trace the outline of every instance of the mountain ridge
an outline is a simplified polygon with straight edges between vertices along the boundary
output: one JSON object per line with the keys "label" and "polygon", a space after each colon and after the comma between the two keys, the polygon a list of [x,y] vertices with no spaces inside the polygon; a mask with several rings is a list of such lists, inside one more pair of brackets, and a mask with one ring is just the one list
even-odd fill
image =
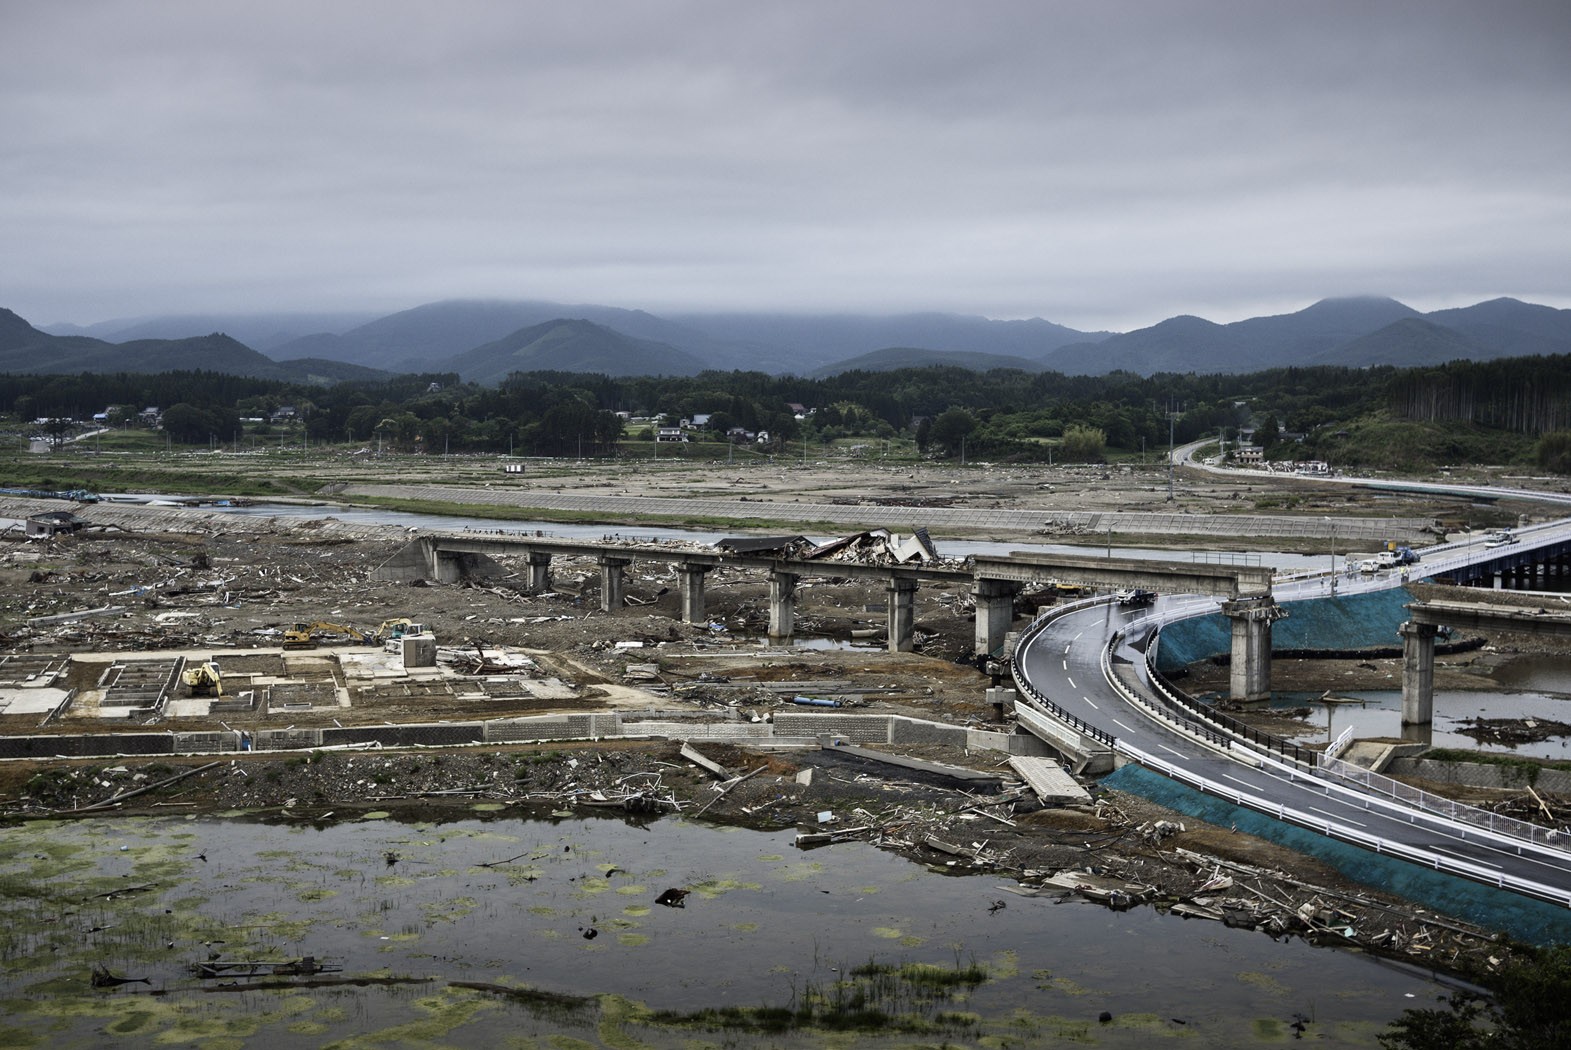
{"label": "mountain ridge", "polygon": [[[177,339],[140,339],[116,344],[85,334],[54,334],[34,327],[10,310],[0,309],[0,370],[32,372],[153,371],[198,367],[244,375],[293,378],[302,373],[292,362],[308,358],[325,363],[314,374],[329,374],[328,362],[356,365],[382,373],[447,371],[496,377],[497,368],[602,371],[639,367],[663,374],[689,374],[708,369],[815,375],[858,369],[946,365],[974,368],[1011,367],[1076,375],[1128,372],[1235,373],[1326,362],[1362,366],[1571,353],[1571,312],[1505,297],[1424,314],[1392,298],[1361,296],[1323,299],[1292,313],[1257,317],[1221,324],[1184,313],[1127,333],[1085,333],[1039,318],[999,321],[973,315],[926,313],[891,315],[730,313],[661,315],[611,306],[572,307],[540,300],[454,299],[428,303],[345,329],[293,337],[262,353],[216,328]],[[143,318],[121,331],[178,331],[179,318]],[[530,327],[575,323],[598,327],[541,334],[519,344],[514,338]],[[235,315],[253,330],[282,332],[265,314]],[[305,318],[355,319],[346,314],[279,315],[293,323]],[[193,315],[184,322],[225,321],[224,315]],[[576,341],[576,353],[562,354],[559,347]]]}

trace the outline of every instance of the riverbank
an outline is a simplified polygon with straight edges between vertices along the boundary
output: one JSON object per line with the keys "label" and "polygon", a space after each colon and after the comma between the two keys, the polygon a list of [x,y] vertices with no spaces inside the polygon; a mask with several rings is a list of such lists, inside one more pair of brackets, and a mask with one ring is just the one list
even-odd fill
{"label": "riverbank", "polygon": [[[1090,803],[1043,806],[1027,792],[981,793],[934,775],[825,750],[766,752],[713,743],[701,744],[702,756],[726,770],[718,777],[683,756],[677,742],[605,743],[407,752],[326,752],[147,761],[0,763],[0,820],[17,821],[187,814],[224,814],[316,826],[361,819],[371,811],[423,825],[471,817],[475,811],[546,819],[595,814],[644,821],[670,816],[759,830],[797,830],[804,849],[833,841],[867,841],[941,872],[997,875],[1015,895],[1083,896],[1115,909],[1146,908],[1415,961],[1446,972],[1478,978],[1511,957],[1510,947],[1489,931],[1369,890],[1311,858],[1233,829],[1213,827],[1121,791],[1097,791]],[[997,774],[1001,756],[955,748],[906,748],[890,751],[944,766]]]}

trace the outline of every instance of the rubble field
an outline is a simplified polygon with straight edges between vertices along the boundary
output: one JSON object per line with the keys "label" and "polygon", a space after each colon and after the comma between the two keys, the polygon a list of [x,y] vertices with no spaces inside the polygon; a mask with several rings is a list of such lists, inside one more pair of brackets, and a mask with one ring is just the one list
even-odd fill
{"label": "rubble field", "polygon": [[[141,517],[117,509],[118,527],[28,542],[11,533],[0,547],[0,734],[146,730],[131,712],[87,703],[47,721],[13,701],[47,677],[84,695],[102,689],[107,668],[183,656],[217,663],[254,694],[250,708],[165,712],[154,731],[476,720],[565,711],[651,709],[757,720],[789,706],[804,682],[848,708],[1001,730],[974,655],[970,595],[925,584],[917,593],[917,653],[884,651],[884,587],[840,578],[802,580],[795,607],[799,646],[764,647],[769,591],[762,575],[718,569],[707,578],[708,624],[679,622],[676,572],[639,562],[626,573],[627,606],[612,615],[599,610],[599,571],[590,559],[555,558],[550,593],[524,594],[525,567],[502,560],[502,575],[444,587],[376,582],[370,572],[407,543],[405,530],[338,523],[153,509]],[[1509,950],[1484,932],[1365,890],[1312,859],[1229,829],[1206,826],[1121,792],[1097,792],[1090,803],[1046,806],[1018,786],[991,795],[826,751],[761,752],[713,743],[699,746],[728,776],[710,776],[663,741],[396,751],[257,753],[211,758],[0,762],[0,818],[115,812],[261,811],[285,820],[319,820],[367,806],[426,814],[483,800],[509,811],[547,816],[591,806],[802,830],[804,848],[859,836],[949,871],[994,871],[1017,882],[1013,892],[1079,894],[1116,908],[1150,903],[1203,918],[1351,944],[1459,971],[1495,965]],[[1122,477],[1123,503],[1100,489],[1092,502],[1128,509],[1162,505],[1158,472],[1062,470],[1044,483],[1041,471],[1012,470],[990,491],[953,492],[951,474],[922,479],[920,468],[899,479],[830,469],[816,498],[961,501],[1016,498],[1007,483],[1038,492]],[[313,648],[284,649],[281,633],[293,623],[330,623],[367,631],[398,617],[428,625],[438,642],[438,669],[411,676],[373,647],[321,638]],[[999,753],[933,747],[901,749],[908,756],[1013,778]],[[1219,512],[1243,512],[1254,487],[1186,487],[1184,499]],[[633,473],[597,481],[582,471],[580,486],[621,485],[628,494],[669,494],[675,475],[657,474],[636,492]],[[1052,603],[1058,595],[1023,592],[1019,612]],[[1302,498],[1346,510],[1341,493],[1317,492]]]}

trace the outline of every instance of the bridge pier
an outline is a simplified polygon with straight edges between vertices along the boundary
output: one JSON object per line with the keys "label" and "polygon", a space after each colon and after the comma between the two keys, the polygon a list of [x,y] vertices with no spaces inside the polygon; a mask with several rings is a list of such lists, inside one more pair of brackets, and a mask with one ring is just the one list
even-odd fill
{"label": "bridge pier", "polygon": [[918,585],[917,579],[906,577],[891,577],[887,590],[888,652],[911,652],[914,647],[915,595]]}
{"label": "bridge pier", "polygon": [[794,630],[794,599],[798,578],[797,574],[775,571],[770,574],[769,591],[769,616],[768,639],[770,644],[789,644]]}
{"label": "bridge pier", "polygon": [[527,556],[527,588],[530,593],[538,594],[550,591],[552,586],[550,570],[552,555],[546,553],[530,552]]}
{"label": "bridge pier", "polygon": [[630,558],[601,555],[599,561],[601,576],[601,607],[603,612],[612,613],[621,609],[625,601],[625,567],[632,563]]}
{"label": "bridge pier", "polygon": [[1271,623],[1288,615],[1269,595],[1257,597],[1232,599],[1222,604],[1221,611],[1231,622],[1231,651],[1229,699],[1249,701],[1268,699],[1270,695],[1271,647]]}
{"label": "bridge pier", "polygon": [[1436,625],[1406,621],[1397,629],[1403,640],[1402,707],[1401,722],[1403,726],[1431,724],[1433,719],[1433,692]]}
{"label": "bridge pier", "polygon": [[973,584],[972,592],[975,608],[975,652],[979,655],[993,655],[1002,648],[1014,615],[1014,600],[1022,585],[1017,582],[978,577]]}
{"label": "bridge pier", "polygon": [[700,563],[683,562],[677,568],[679,576],[681,618],[684,623],[693,624],[701,624],[707,622],[705,597],[705,577],[714,566]]}

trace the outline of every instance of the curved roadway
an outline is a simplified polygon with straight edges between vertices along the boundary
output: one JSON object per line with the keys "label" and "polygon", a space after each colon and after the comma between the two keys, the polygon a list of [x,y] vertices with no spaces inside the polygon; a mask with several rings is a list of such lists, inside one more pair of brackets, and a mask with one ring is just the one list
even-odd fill
{"label": "curved roadway", "polygon": [[1105,674],[1104,652],[1112,641],[1111,660],[1143,667],[1143,648],[1156,628],[1157,617],[1181,611],[1186,602],[1197,615],[1215,608],[1208,599],[1162,599],[1155,611],[1128,612],[1112,603],[1101,603],[1054,618],[1024,642],[1018,654],[1022,675],[1033,688],[1071,715],[1115,738],[1116,751],[1160,772],[1279,819],[1433,867],[1571,906],[1571,853],[1500,836],[1305,773],[1295,767],[1240,747],[1224,748],[1184,730],[1127,697]]}
{"label": "curved roadway", "polygon": [[[1072,717],[1114,739],[1115,750],[1149,768],[1278,819],[1431,867],[1571,907],[1571,852],[1499,834],[1405,805],[1231,743],[1165,707],[1145,671],[1144,650],[1162,624],[1217,611],[1218,601],[1197,596],[1162,597],[1152,609],[1127,610],[1110,601],[1069,609],[1034,626],[1015,655],[1025,703],[1037,706],[1028,696],[1034,691]],[[1427,549],[1416,575],[1429,576],[1494,555],[1480,537]],[[1286,602],[1328,596],[1332,585],[1330,573],[1312,573],[1279,579],[1276,600]],[[1570,519],[1516,531],[1523,549],[1571,539]],[[1337,593],[1348,594],[1399,586],[1403,576],[1392,570],[1373,577],[1341,577],[1335,581]],[[1118,676],[1113,668],[1126,666],[1133,674]],[[1429,491],[1453,488],[1413,483]],[[1345,483],[1368,483],[1361,479],[1338,479]]]}

